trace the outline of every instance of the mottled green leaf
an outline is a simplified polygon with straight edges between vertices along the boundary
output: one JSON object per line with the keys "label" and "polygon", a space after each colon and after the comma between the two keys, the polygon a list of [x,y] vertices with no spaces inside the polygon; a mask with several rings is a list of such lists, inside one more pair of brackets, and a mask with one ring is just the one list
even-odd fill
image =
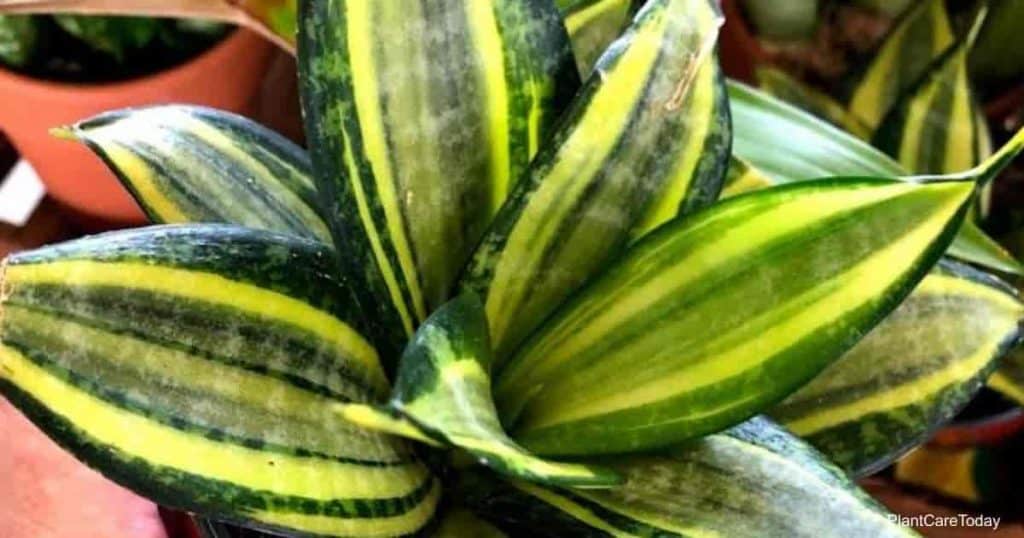
{"label": "mottled green leaf", "polygon": [[549,0],[463,0],[434,3],[361,0],[308,0],[300,5],[299,68],[307,134],[319,190],[329,201],[336,246],[366,279],[367,301],[382,324],[399,327],[407,338],[430,312],[449,298],[457,276],[494,215],[553,128],[554,121],[579,83],[568,39],[557,10]]}
{"label": "mottled green leaf", "polygon": [[629,22],[634,0],[557,0],[557,4],[561,12],[571,41],[579,72],[584,76],[589,75],[599,57],[605,50],[622,32]]}
{"label": "mottled green leaf", "polygon": [[872,137],[873,144],[895,158],[910,172],[922,174],[957,173],[973,166],[989,155],[978,153],[987,145],[978,137],[987,137],[987,125],[979,120],[978,105],[971,90],[967,66],[968,52],[984,18],[985,10],[981,10],[969,34],[928,66],[924,76],[896,101]]}
{"label": "mottled green leaf", "polygon": [[336,413],[338,402],[375,402],[390,390],[376,351],[360,333],[362,308],[349,299],[345,284],[334,278],[332,254],[317,243],[290,236],[225,225],[161,226],[106,234],[10,257],[0,283],[0,391],[40,428],[82,460],[119,483],[162,504],[270,529],[321,536],[365,537],[410,534],[428,524],[440,497],[440,483],[401,440],[355,428]]}
{"label": "mottled green leaf", "polygon": [[920,0],[899,22],[886,38],[854,90],[850,103],[850,112],[872,131],[877,128],[897,100],[914,86],[928,70],[930,65],[955,42],[944,0]]}
{"label": "mottled green leaf", "polygon": [[108,112],[55,131],[57,135],[82,141],[111,168],[154,223],[221,222],[314,238],[329,244],[331,237],[321,208],[322,202],[313,183],[311,167],[306,152],[281,136],[243,117],[207,108],[181,105],[167,105]]}
{"label": "mottled green leaf", "polygon": [[458,493],[476,513],[512,535],[545,538],[664,537],[794,538],[911,537],[917,533],[893,522],[885,511],[815,450],[764,418],[757,418],[724,433],[712,435],[685,446],[671,448],[658,455],[620,458],[613,467],[627,478],[623,487],[603,491],[550,489],[522,482],[503,482],[492,476],[469,476]]}
{"label": "mottled green leaf", "polygon": [[906,301],[854,347],[813,380],[768,413],[774,418],[818,448],[831,460],[853,475],[862,476],[877,471],[923,440],[936,427],[948,421],[975,395],[999,360],[1020,336],[1018,325],[1024,315],[1024,306],[1009,286],[962,264],[943,263],[923,280]]}
{"label": "mottled green leaf", "polygon": [[972,182],[918,184],[866,178],[837,178],[791,184],[731,198],[706,210],[672,222],[642,240],[552,316],[517,353],[498,377],[495,398],[515,440],[541,455],[573,455],[624,452],[664,446],[717,431],[741,421],[784,398],[845,352],[904,299],[947,247],[962,219],[973,191]]}
{"label": "mottled green leaf", "polygon": [[718,112],[717,67],[708,63],[722,18],[709,0],[653,0],[640,11],[629,30],[603,57],[564,117],[559,128],[497,216],[474,255],[464,277],[463,286],[483,296],[499,363],[577,287],[600,270],[634,238],[665,220],[710,203],[717,197],[728,154],[729,134],[728,117]]}

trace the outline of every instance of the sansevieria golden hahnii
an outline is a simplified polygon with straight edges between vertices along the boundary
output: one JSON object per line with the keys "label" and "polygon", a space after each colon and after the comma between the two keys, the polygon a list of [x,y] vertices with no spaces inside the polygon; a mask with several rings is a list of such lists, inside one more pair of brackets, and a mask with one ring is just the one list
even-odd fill
{"label": "sansevieria golden hahnii", "polygon": [[[406,537],[914,537],[851,481],[902,455],[960,409],[986,381],[1010,395],[1021,393],[1014,360],[988,378],[1017,337],[1024,306],[1013,289],[985,270],[1020,272],[1020,266],[965,217],[983,189],[1024,148],[1024,131],[990,157],[982,136],[970,139],[971,160],[942,157],[942,174],[921,175],[853,136],[760,92],[723,79],[715,51],[722,16],[712,0],[447,0],[439,1],[305,0],[269,15],[298,30],[299,73],[308,152],[244,118],[209,109],[173,104],[109,112],[55,131],[83,142],[114,171],[155,224],[18,253],[0,264],[0,393],[74,455],[115,481],[159,503],[194,513],[204,538],[229,538],[239,525],[265,536],[359,538]],[[907,110],[935,112],[948,80],[962,105],[964,83],[945,13],[939,1],[923,3],[900,21],[856,90],[854,110],[872,129]],[[775,89],[840,113],[837,102],[777,77]],[[900,137],[930,151],[941,146],[901,119]],[[980,118],[958,105],[941,114],[959,125]],[[894,74],[920,70],[920,85]]]}
{"label": "sansevieria golden hahnii", "polygon": [[[561,309],[533,336],[499,374],[495,396],[520,443],[541,454],[568,455],[623,452],[664,446],[712,432],[744,419],[803,384],[853,344],[902,301],[946,247],[958,227],[975,186],[970,181],[918,184],[852,178],[804,182],[736,197],[668,225],[644,239]],[[643,369],[627,367],[644,356]]]}
{"label": "sansevieria golden hahnii", "polygon": [[886,38],[854,90],[849,105],[852,113],[872,131],[878,127],[895,102],[925,74],[929,65],[951,47],[955,40],[944,0],[921,0],[907,12]]}
{"label": "sansevieria golden hahnii", "polygon": [[[401,325],[407,336],[449,293],[460,270],[492,218],[550,132],[555,119],[579,83],[570,47],[558,13],[550,2],[498,0],[443,2],[436,6],[363,0],[334,0],[307,3],[303,14],[307,28],[298,46],[302,88],[316,180],[333,204],[328,210],[337,224],[334,242],[356,263],[374,297],[381,322]],[[326,77],[337,83],[328,86],[317,82]]]}
{"label": "sansevieria golden hahnii", "polygon": [[623,249],[630,239],[677,214],[705,206],[717,196],[725,169],[723,165],[729,146],[728,125],[722,121],[722,101],[716,95],[720,82],[715,67],[706,61],[711,57],[721,18],[712,2],[705,0],[673,0],[650,3],[637,15],[631,27],[600,60],[551,139],[548,150],[538,155],[485,235],[463,276],[463,288],[476,292],[483,298],[499,363],[577,287]]}
{"label": "sansevieria golden hahnii", "polygon": [[354,301],[338,301],[351,293],[331,275],[334,262],[324,249],[307,240],[235,227],[210,225],[150,229],[92,238],[14,257],[6,263],[0,332],[0,390],[71,452],[143,493],[168,504],[272,528],[299,528],[322,535],[368,535],[386,528],[400,536],[427,523],[440,497],[440,484],[403,442],[351,426],[335,410],[338,401],[373,402],[387,394],[389,385],[375,351],[361,334],[363,314]]}
{"label": "sansevieria golden hahnii", "polygon": [[107,113],[55,131],[60,136],[81,140],[101,157],[135,196],[153,222],[169,224],[195,222],[228,223],[310,237],[329,243],[330,233],[314,184],[308,156],[305,151],[283,137],[244,118],[205,108],[175,105],[123,110]]}
{"label": "sansevieria golden hahnii", "polygon": [[1024,315],[1024,305],[1009,286],[964,265],[946,262],[927,276],[901,306],[819,376],[774,408],[769,414],[805,439],[850,473],[860,475],[871,473],[890,463],[937,427],[951,419],[975,394],[1009,348],[1020,338],[1019,321]]}

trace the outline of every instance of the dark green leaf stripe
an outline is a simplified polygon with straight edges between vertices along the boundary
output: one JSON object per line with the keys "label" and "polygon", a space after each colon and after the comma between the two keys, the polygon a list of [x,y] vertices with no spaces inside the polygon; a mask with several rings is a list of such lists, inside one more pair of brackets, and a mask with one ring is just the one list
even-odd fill
{"label": "dark green leaf stripe", "polygon": [[971,92],[967,63],[970,47],[984,18],[983,9],[969,35],[933,62],[924,77],[896,102],[872,138],[872,143],[896,159],[908,170],[915,173],[955,173],[971,168],[987,156],[977,152],[985,146],[979,139],[979,129],[988,127],[978,122],[978,106]]}
{"label": "dark green leaf stripe", "polygon": [[154,223],[222,222],[315,238],[330,242],[330,233],[319,208],[308,157],[302,149],[275,133],[240,116],[201,107],[172,105],[114,111],[56,130],[55,134],[80,140],[100,156],[133,195]]}
{"label": "dark green leaf stripe", "polygon": [[[759,176],[748,176],[749,183],[730,183],[722,194],[736,194],[738,189],[751,190],[759,185],[787,183],[822,177],[866,174],[913,180],[901,165],[868,144],[784,102],[734,81],[728,81],[730,105],[734,128],[733,158],[743,162],[746,168],[730,163],[735,175],[754,168]],[[1014,257],[968,220],[950,248],[949,254],[967,261],[1004,272],[1020,274],[1024,269]],[[787,136],[776,136],[783,131]]]}
{"label": "dark green leaf stripe", "polygon": [[644,216],[633,228],[631,235],[634,239],[638,238],[679,215],[688,213],[716,200],[728,167],[728,156],[731,151],[731,122],[724,81],[717,59],[713,56],[708,56],[699,68],[682,107],[686,111],[688,123],[683,134],[685,138],[685,147],[681,152],[685,157],[673,176],[655,194]]}
{"label": "dark green leaf stripe", "polygon": [[928,70],[933,61],[944,53],[955,42],[944,0],[923,0],[915,7],[908,11],[890,33],[854,90],[850,102],[851,113],[858,118],[871,130],[877,128],[896,101],[915,84]]}
{"label": "dark green leaf stripe", "polygon": [[[868,178],[835,178],[787,185],[732,198],[687,218],[676,220],[648,236],[551,317],[522,348],[497,379],[496,399],[515,440],[540,455],[560,455],[623,452],[663,446],[717,431],[741,421],[788,395],[854,344],[905,297],[946,248],[960,224],[974,186],[969,181],[923,185]],[[643,368],[635,368],[637,359],[643,358]]]}
{"label": "dark green leaf stripe", "polygon": [[[491,394],[490,369],[493,360],[482,302],[473,293],[466,293],[444,305],[425,321],[403,354],[394,393],[387,410],[378,411],[363,404],[349,404],[342,414],[354,422],[369,428],[380,428],[402,436],[414,429],[413,439],[431,438],[440,443],[464,449],[482,463],[502,473],[535,482],[580,487],[609,487],[621,482],[613,472],[598,467],[545,461],[532,455],[514,443],[505,433],[499,421]],[[398,422],[399,428],[387,427]]]}
{"label": "dark green leaf stripe", "polygon": [[1024,405],[1024,350],[1020,346],[1009,353],[1001,362],[998,368],[988,380],[988,386],[1021,405]]}
{"label": "dark green leaf stripe", "polygon": [[781,69],[767,66],[757,68],[756,74],[760,88],[770,94],[780,99],[806,111],[862,139],[870,138],[870,132],[864,124],[850,113],[845,107],[829,95],[822,92],[794,78]]}
{"label": "dark green leaf stripe", "polygon": [[709,203],[718,195],[728,149],[728,125],[721,116],[715,119],[714,66],[707,67],[721,19],[715,8],[705,0],[654,0],[637,15],[630,30],[604,56],[572,105],[545,151],[539,155],[496,218],[470,263],[463,285],[484,297],[491,335],[499,362],[573,290],[622,249],[629,237],[670,215]]}
{"label": "dark green leaf stripe", "polygon": [[999,359],[1019,336],[1018,323],[1024,315],[1024,306],[1008,286],[961,264],[945,263],[926,277],[903,304],[846,354],[768,414],[808,441],[852,475],[865,475],[883,467],[924,438],[935,427],[946,422],[979,390]]}
{"label": "dark green leaf stripe", "polygon": [[558,7],[563,17],[565,26],[569,34],[579,71],[584,76],[589,75],[599,57],[605,50],[622,32],[628,24],[635,0],[557,0]]}
{"label": "dark green leaf stripe", "polygon": [[401,442],[353,427],[338,414],[338,401],[372,402],[389,389],[374,348],[356,331],[358,304],[342,302],[344,285],[330,276],[334,260],[319,244],[290,236],[224,225],[152,228],[104,235],[11,257],[4,268],[0,318],[0,391],[47,432],[83,460],[117,481],[159,502],[232,520],[326,536],[397,536],[411,533],[428,523],[439,496],[439,485]]}
{"label": "dark green leaf stripe", "polygon": [[476,513],[512,535],[545,537],[624,537],[843,538],[858,536],[900,537],[917,536],[911,529],[891,523],[885,511],[814,450],[766,419],[757,418],[724,433],[709,436],[686,447],[673,448],[661,455],[627,458],[614,466],[628,479],[623,487],[600,491],[574,491],[550,489],[526,483],[504,483],[487,476],[480,480],[467,480],[465,498]]}
{"label": "dark green leaf stripe", "polygon": [[538,0],[446,0],[439,2],[377,2],[370,0],[310,0],[301,4],[299,58],[306,125],[319,187],[332,201],[337,249],[353,256],[381,305],[377,318],[399,324],[409,336],[417,324],[448,298],[453,282],[488,223],[549,132],[555,118],[579,83],[570,48],[559,14],[551,2]]}

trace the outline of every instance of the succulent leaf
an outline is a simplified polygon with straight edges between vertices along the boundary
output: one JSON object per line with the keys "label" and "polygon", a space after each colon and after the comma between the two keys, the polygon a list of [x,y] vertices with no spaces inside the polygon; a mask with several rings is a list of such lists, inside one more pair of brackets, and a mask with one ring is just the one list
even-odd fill
{"label": "succulent leaf", "polygon": [[541,145],[578,82],[570,47],[558,13],[550,0],[467,0],[437,3],[429,9],[421,3],[356,0],[310,0],[300,5],[299,67],[305,119],[318,188],[331,205],[336,247],[363,268],[370,290],[368,304],[378,304],[377,319],[402,328],[407,339],[430,312],[448,299],[456,278],[494,214]]}
{"label": "succulent leaf", "polygon": [[459,495],[475,513],[513,536],[535,536],[540,538],[638,536],[678,537],[711,536],[781,538],[845,538],[855,536],[898,537],[918,536],[909,528],[892,522],[885,511],[816,451],[767,419],[756,418],[724,433],[712,435],[686,446],[674,447],[658,455],[623,457],[612,466],[626,478],[625,486],[609,490],[574,490],[547,488],[523,482],[504,482],[493,476],[468,476]]}
{"label": "succulent leaf", "polygon": [[886,38],[854,90],[850,102],[850,111],[873,132],[878,127],[899,98],[909,91],[928,70],[930,65],[953,45],[955,40],[944,0],[923,0],[903,16]]}
{"label": "succulent leaf", "polygon": [[374,402],[386,395],[389,387],[374,348],[359,334],[359,305],[340,302],[342,284],[330,276],[333,259],[320,245],[290,236],[221,225],[192,225],[117,232],[13,256],[6,265],[0,310],[0,391],[46,432],[81,459],[122,484],[163,504],[262,527],[334,536],[407,534],[427,524],[440,497],[440,484],[402,441],[353,427],[336,414],[337,401]]}
{"label": "succulent leaf", "polygon": [[308,156],[305,151],[276,133],[240,116],[207,108],[183,105],[167,105],[108,112],[55,131],[56,135],[82,141],[111,168],[155,224],[192,223],[227,223],[307,237],[329,243],[331,238],[314,184]]}
{"label": "succulent leaf", "polygon": [[[769,95],[734,81],[728,81],[728,89],[734,132],[733,157],[742,161],[746,168],[735,171],[734,175],[755,168],[759,177],[747,177],[751,182],[743,188],[753,189],[760,185],[781,184],[829,176],[864,175],[908,179],[913,178],[899,163],[863,141]],[[963,260],[1006,273],[1023,274],[1024,268],[1019,261],[978,228],[972,220],[965,220],[963,228],[950,247],[949,254]],[[783,131],[787,136],[776,136]]]}
{"label": "succulent leaf", "polygon": [[440,445],[461,448],[481,463],[501,473],[533,482],[578,487],[610,487],[622,482],[615,473],[597,466],[546,461],[527,452],[508,437],[499,421],[491,394],[490,370],[493,359],[482,302],[473,293],[466,293],[445,304],[424,322],[403,354],[393,395],[387,408],[375,409],[364,404],[351,404],[343,408],[342,415],[359,425]]}
{"label": "succulent leaf", "polygon": [[769,415],[809,442],[851,475],[863,476],[886,466],[926,437],[934,428],[949,421],[979,390],[1010,346],[1015,345],[1020,335],[1018,324],[1024,317],[1024,305],[1008,285],[959,263],[944,262],[924,279],[905,302],[854,347],[809,383],[770,411]]}
{"label": "succulent leaf", "polygon": [[736,197],[669,224],[645,238],[559,310],[533,335],[497,377],[496,399],[514,439],[541,455],[579,455],[626,452],[661,447],[717,431],[746,419],[796,390],[849,348],[898,305],[938,259],[961,222],[975,187],[971,182],[917,184],[867,178],[840,178],[791,184]]}
{"label": "succulent leaf", "polygon": [[971,168],[989,155],[980,153],[989,147],[987,125],[981,116],[980,109],[971,91],[967,63],[970,48],[987,12],[982,8],[970,33],[932,63],[921,80],[914,84],[893,106],[872,137],[872,143],[896,159],[908,170],[915,173],[948,174]]}
{"label": "succulent leaf", "polygon": [[559,128],[496,217],[465,272],[462,288],[475,291],[484,299],[492,339],[499,363],[573,291],[600,270],[626,246],[628,239],[666,219],[712,202],[717,196],[724,173],[729,141],[728,119],[723,113],[715,115],[715,65],[708,65],[721,20],[716,6],[706,0],[654,0],[644,6],[625,35],[607,50],[562,121]]}
{"label": "succulent leaf", "polygon": [[584,77],[589,75],[598,59],[605,50],[622,32],[628,25],[635,4],[635,0],[557,0],[556,4],[561,12],[571,42],[579,72]]}

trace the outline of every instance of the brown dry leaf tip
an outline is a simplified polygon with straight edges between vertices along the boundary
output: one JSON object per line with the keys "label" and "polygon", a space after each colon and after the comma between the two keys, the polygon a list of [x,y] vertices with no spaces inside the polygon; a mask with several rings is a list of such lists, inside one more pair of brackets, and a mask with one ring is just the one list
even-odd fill
{"label": "brown dry leaf tip", "polygon": [[664,107],[666,111],[671,112],[678,110],[691,90],[692,84],[703,62],[703,59],[698,59],[693,61],[674,88],[672,94]]}
{"label": "brown dry leaf tip", "polygon": [[665,105],[665,110],[672,113],[681,107],[686,97],[691,90],[693,82],[696,78],[705,61],[714,54],[714,49],[719,33],[717,29],[704,37],[699,48],[692,54],[686,70],[674,88],[672,93]]}

